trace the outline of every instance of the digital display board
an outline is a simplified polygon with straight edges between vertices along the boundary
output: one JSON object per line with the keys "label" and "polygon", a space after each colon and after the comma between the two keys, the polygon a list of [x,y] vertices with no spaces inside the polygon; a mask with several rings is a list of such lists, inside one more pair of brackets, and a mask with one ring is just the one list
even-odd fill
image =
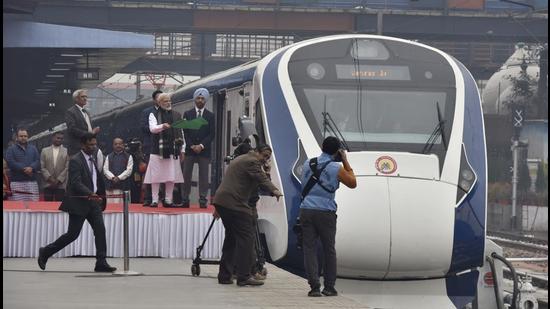
{"label": "digital display board", "polygon": [[408,66],[386,65],[365,65],[361,64],[357,65],[350,65],[336,64],[336,71],[337,79],[350,79],[373,80],[388,80],[407,81],[411,79]]}
{"label": "digital display board", "polygon": [[99,80],[99,69],[81,69],[76,71],[76,79],[79,80]]}

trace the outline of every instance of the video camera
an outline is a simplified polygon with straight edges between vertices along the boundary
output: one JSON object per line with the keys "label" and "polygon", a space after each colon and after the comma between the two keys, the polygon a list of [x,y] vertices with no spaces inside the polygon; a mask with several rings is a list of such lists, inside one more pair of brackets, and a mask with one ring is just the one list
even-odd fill
{"label": "video camera", "polygon": [[133,139],[126,143],[126,147],[125,147],[128,153],[133,154],[135,154],[139,152],[142,144],[141,141],[138,140],[134,138],[135,139]]}

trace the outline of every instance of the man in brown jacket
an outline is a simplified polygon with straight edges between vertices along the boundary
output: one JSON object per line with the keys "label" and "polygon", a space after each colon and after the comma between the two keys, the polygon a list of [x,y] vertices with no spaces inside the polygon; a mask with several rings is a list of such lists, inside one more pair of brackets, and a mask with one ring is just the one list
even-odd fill
{"label": "man in brown jacket", "polygon": [[232,275],[235,264],[237,268],[237,284],[241,286],[252,285],[262,285],[263,281],[257,280],[251,277],[250,271],[253,261],[250,253],[253,247],[254,235],[253,223],[254,219],[252,209],[248,202],[251,195],[259,186],[268,191],[279,200],[282,195],[278,188],[273,185],[262,169],[262,165],[270,158],[272,151],[268,145],[260,145],[255,150],[236,158],[229,166],[219,187],[216,192],[213,203],[216,209],[215,216],[221,217],[226,232],[222,252],[218,276],[218,283],[223,284],[233,284]]}

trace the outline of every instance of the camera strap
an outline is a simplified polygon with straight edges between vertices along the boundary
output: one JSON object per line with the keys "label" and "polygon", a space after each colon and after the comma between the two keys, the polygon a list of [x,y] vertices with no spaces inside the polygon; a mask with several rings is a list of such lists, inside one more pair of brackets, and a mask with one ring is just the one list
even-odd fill
{"label": "camera strap", "polygon": [[335,191],[330,190],[323,185],[319,180],[320,180],[320,176],[324,169],[329,165],[330,161],[318,170],[318,158],[312,158],[309,162],[309,166],[313,173],[310,177],[304,188],[302,192],[302,201],[307,196],[315,184],[319,184],[320,187],[326,191],[330,193],[334,193]]}

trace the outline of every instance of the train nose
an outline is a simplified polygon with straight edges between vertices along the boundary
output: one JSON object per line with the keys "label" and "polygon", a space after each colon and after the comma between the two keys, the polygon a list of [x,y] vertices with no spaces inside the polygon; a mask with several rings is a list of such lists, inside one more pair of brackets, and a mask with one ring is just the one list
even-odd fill
{"label": "train nose", "polygon": [[456,195],[456,187],[435,180],[372,176],[361,176],[357,178],[357,189],[340,188],[337,193],[338,213],[336,245],[338,264],[338,275],[348,277],[386,279],[397,278],[423,278],[443,276],[448,271],[452,253],[454,222],[454,203]]}

